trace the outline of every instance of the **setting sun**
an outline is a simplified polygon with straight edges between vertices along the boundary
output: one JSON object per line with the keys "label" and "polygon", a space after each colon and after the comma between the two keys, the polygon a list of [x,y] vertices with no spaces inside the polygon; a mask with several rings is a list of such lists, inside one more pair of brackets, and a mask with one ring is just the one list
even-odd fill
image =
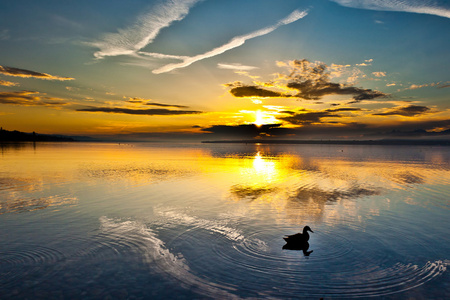
{"label": "setting sun", "polygon": [[260,110],[259,110],[255,112],[255,117],[256,119],[254,124],[259,127],[263,125],[264,124],[263,117],[263,112]]}

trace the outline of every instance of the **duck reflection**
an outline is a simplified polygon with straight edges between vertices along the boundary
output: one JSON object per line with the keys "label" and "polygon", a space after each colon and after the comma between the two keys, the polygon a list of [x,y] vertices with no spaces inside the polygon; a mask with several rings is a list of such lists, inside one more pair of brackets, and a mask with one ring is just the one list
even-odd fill
{"label": "duck reflection", "polygon": [[292,243],[287,242],[282,248],[284,250],[292,250],[303,251],[304,256],[309,256],[313,251],[314,250],[308,251],[309,247],[310,246],[308,242]]}

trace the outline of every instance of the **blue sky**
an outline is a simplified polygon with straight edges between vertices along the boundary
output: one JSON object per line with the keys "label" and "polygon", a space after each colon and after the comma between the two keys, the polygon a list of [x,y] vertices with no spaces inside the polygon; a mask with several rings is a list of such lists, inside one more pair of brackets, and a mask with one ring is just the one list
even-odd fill
{"label": "blue sky", "polygon": [[403,137],[445,137],[450,126],[449,89],[450,1],[358,1],[352,0],[268,1],[175,0],[167,1],[19,1],[3,2],[0,15],[0,123],[3,128],[50,133],[129,137],[140,139],[189,136],[202,138],[205,134],[231,138],[247,132],[251,137],[282,138],[360,138],[391,137],[393,132],[401,132]]}

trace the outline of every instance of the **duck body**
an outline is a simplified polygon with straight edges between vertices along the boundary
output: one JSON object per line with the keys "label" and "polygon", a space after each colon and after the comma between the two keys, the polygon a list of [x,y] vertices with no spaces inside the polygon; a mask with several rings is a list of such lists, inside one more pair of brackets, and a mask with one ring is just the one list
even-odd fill
{"label": "duck body", "polygon": [[303,229],[303,233],[298,233],[293,235],[289,235],[283,238],[287,243],[293,244],[297,244],[304,243],[308,242],[308,241],[310,237],[308,231],[313,232],[309,226],[305,226]]}

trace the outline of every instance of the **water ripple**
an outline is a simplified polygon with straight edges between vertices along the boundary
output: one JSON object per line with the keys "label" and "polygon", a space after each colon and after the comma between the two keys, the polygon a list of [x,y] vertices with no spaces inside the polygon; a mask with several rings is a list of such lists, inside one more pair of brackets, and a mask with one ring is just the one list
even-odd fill
{"label": "water ripple", "polygon": [[[4,252],[0,250],[0,279],[0,287],[6,287],[10,285],[14,285],[22,279],[35,273],[39,273],[44,268],[48,269],[45,275],[48,277],[53,273],[58,272],[54,266],[59,262],[63,261],[65,258],[64,254],[54,249],[35,245],[29,249],[12,250]],[[45,279],[41,275],[34,280],[35,285]]]}

